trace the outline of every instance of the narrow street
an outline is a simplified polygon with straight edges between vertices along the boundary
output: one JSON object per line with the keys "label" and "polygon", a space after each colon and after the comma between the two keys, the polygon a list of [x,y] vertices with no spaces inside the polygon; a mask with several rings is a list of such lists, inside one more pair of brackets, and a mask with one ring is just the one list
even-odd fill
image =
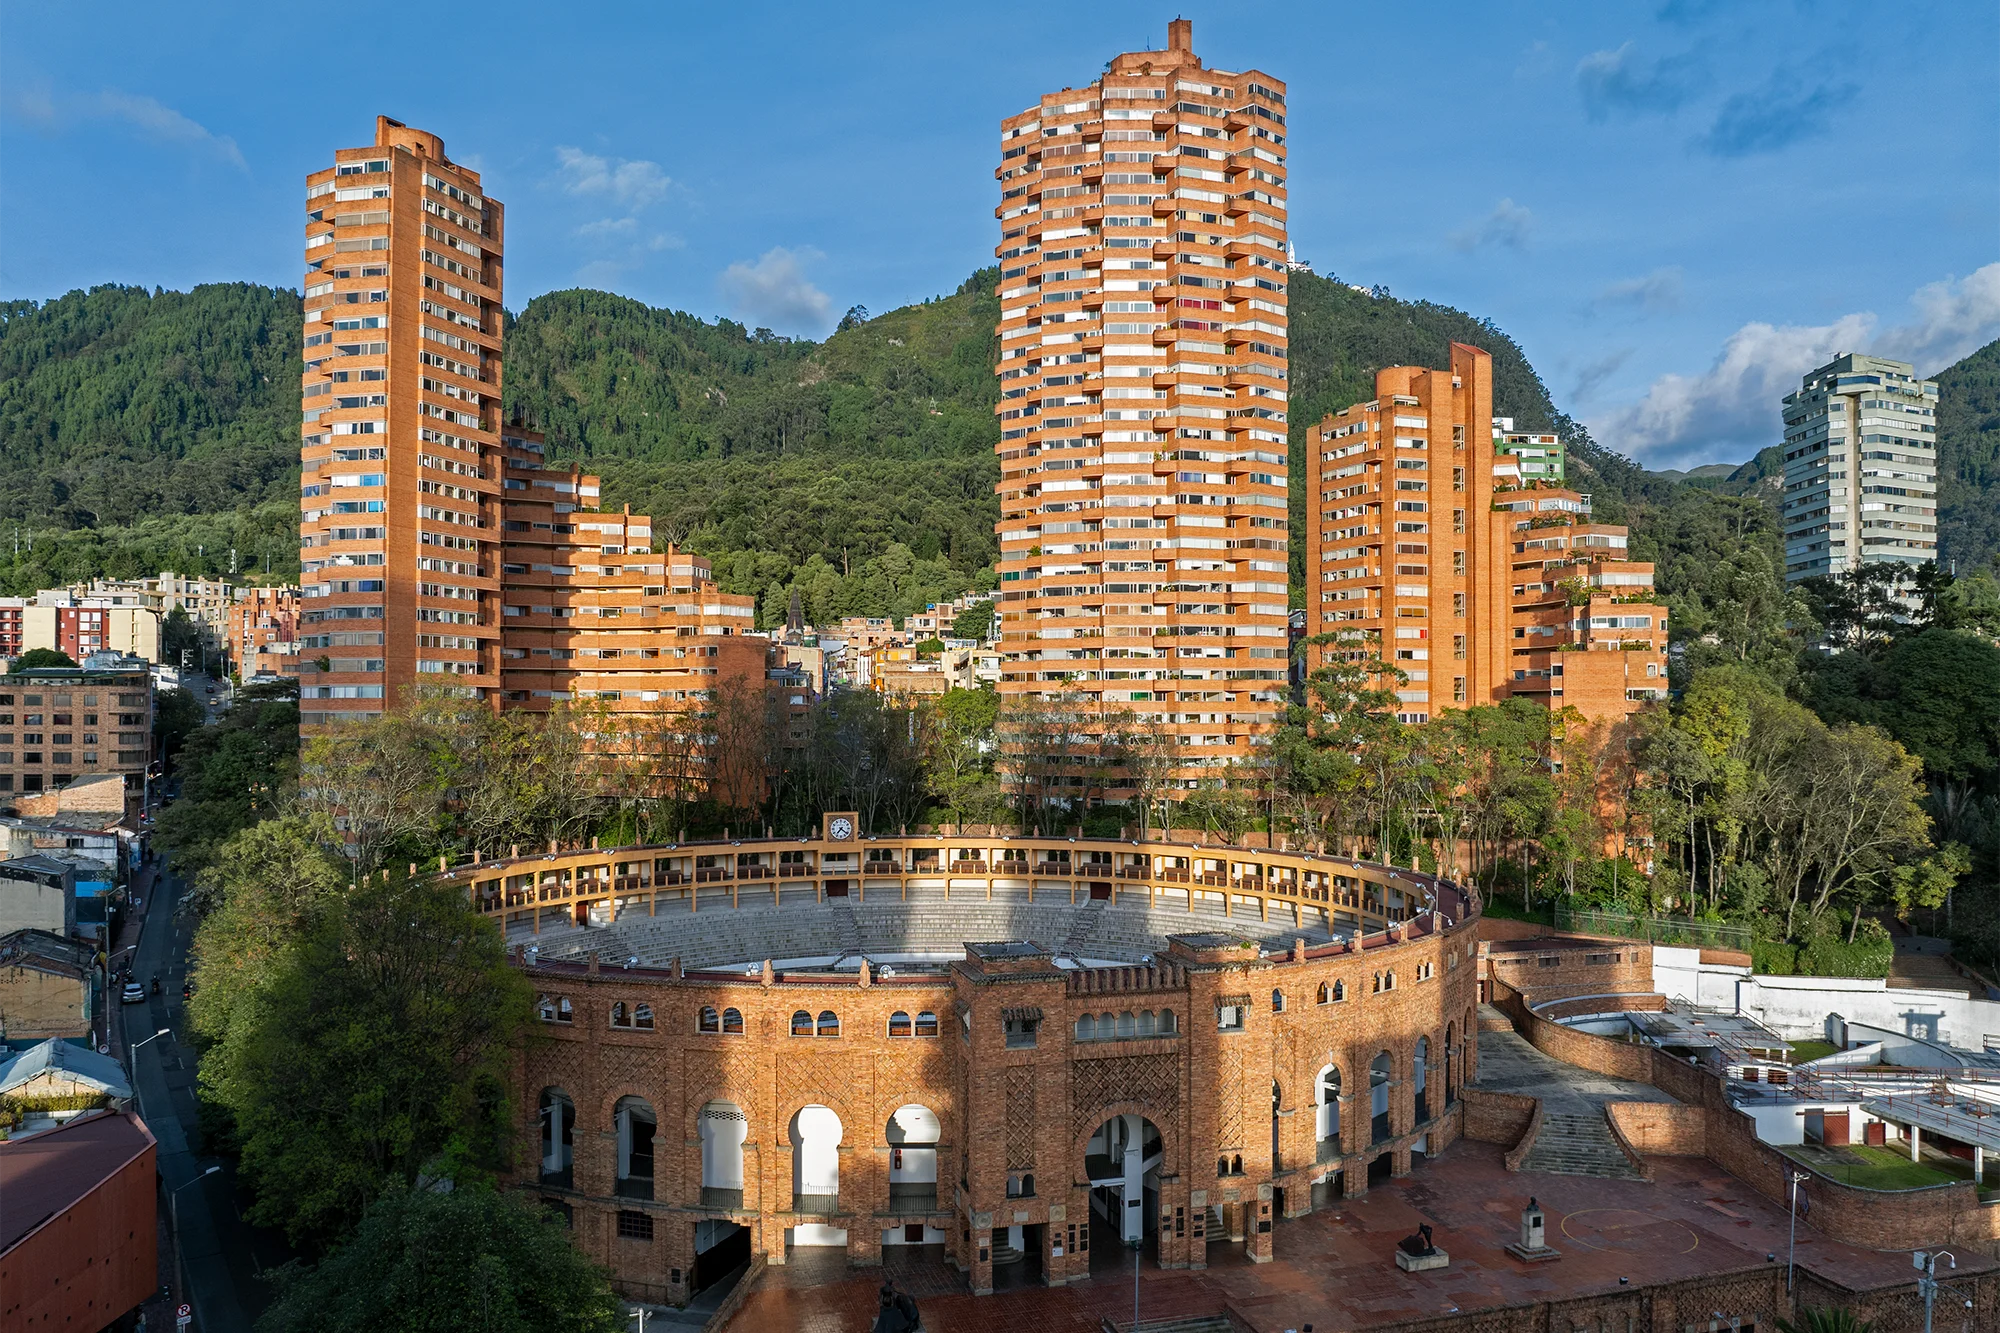
{"label": "narrow street", "polygon": [[[292,1257],[281,1236],[247,1225],[237,1211],[234,1165],[204,1149],[199,1120],[194,1052],[184,1041],[186,1018],[181,988],[186,978],[193,922],[174,913],[185,884],[170,872],[162,858],[141,869],[134,878],[134,896],[143,904],[136,925],[128,924],[117,943],[118,951],[136,943],[130,962],[132,978],[149,988],[156,975],[162,992],[141,1003],[121,1006],[111,1025],[115,1056],[126,1057],[141,1114],[158,1141],[158,1165],[161,1181],[161,1236],[163,1286],[172,1285],[174,1222],[177,1213],[185,1289],[176,1295],[164,1294],[146,1307],[148,1329],[172,1329],[176,1298],[193,1306],[195,1333],[246,1333],[270,1298],[260,1272]],[[170,1035],[152,1038],[163,1027]]]}

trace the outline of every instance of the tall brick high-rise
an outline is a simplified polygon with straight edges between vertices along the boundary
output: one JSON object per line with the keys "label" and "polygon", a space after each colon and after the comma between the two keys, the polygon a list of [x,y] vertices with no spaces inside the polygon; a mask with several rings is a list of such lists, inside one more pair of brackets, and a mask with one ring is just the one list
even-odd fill
{"label": "tall brick high-rise", "polygon": [[717,590],[705,561],[682,551],[653,552],[649,516],[601,512],[599,478],[545,460],[541,435],[500,421],[503,209],[481,192],[479,175],[449,162],[440,138],[379,116],[374,146],[336,151],[334,166],[308,176],[299,653],[303,726],[363,720],[393,707],[420,677],[451,682],[500,707],[546,710],[563,701],[586,701],[615,713],[665,713],[695,707],[726,686],[762,687],[763,642],[742,637],[753,625],[753,599]]}
{"label": "tall brick high-rise", "polygon": [[481,192],[479,174],[450,162],[439,137],[378,116],[374,144],[335,152],[333,165],[307,176],[301,547],[303,655],[331,667],[302,677],[302,722],[308,726],[365,718],[390,706],[419,673],[446,673],[486,696],[498,688],[498,579],[491,531],[501,488],[497,458],[501,383],[502,206]]}
{"label": "tall brick high-rise", "polygon": [[1626,528],[1592,522],[1590,496],[1568,489],[1560,477],[1524,475],[1520,436],[1492,416],[1492,362],[1484,350],[1454,343],[1449,370],[1391,366],[1376,373],[1376,398],[1329,415],[1311,433],[1306,565],[1309,634],[1331,636],[1313,662],[1381,660],[1404,674],[1394,685],[1402,720],[1418,723],[1443,711],[1523,696],[1577,709],[1588,721],[1616,720],[1665,693],[1666,611],[1653,599],[1653,565],[1628,561]]}
{"label": "tall brick high-rise", "polygon": [[[1010,707],[1067,711],[1087,734],[1133,723],[1172,737],[1176,783],[1188,784],[1256,756],[1282,709],[1287,650],[1286,287],[1285,84],[1263,73],[1208,70],[1191,48],[1191,24],[1174,20],[1166,49],[1117,55],[1091,84],[1050,93],[1000,126],[1000,480],[1001,694]],[[1057,781],[1082,789],[1097,779],[1075,772]]]}

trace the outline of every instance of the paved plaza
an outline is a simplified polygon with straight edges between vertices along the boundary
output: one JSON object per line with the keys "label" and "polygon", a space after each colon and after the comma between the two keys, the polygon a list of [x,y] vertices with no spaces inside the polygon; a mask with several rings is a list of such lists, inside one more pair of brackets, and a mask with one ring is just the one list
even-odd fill
{"label": "paved plaza", "polygon": [[[1253,1266],[1228,1242],[1210,1246],[1208,1269],[1198,1272],[1143,1269],[1139,1285],[1142,1319],[1221,1312],[1226,1302],[1259,1333],[1276,1333],[1311,1322],[1316,1333],[1617,1289],[1621,1277],[1637,1286],[1785,1260],[1787,1215],[1702,1158],[1655,1158],[1656,1183],[1506,1171],[1497,1146],[1462,1142],[1405,1178],[1376,1186],[1368,1195],[1277,1226],[1275,1262]],[[894,1274],[919,1300],[928,1333],[990,1333],[997,1329],[1031,1329],[1039,1333],[1097,1333],[1105,1316],[1123,1323],[1132,1317],[1130,1268],[1109,1271],[1067,1288],[1030,1287],[975,1299],[941,1260],[901,1269],[849,1270],[838,1250],[809,1255],[807,1265],[769,1270],[727,1327],[733,1333],[783,1329],[814,1333],[861,1333],[871,1325],[883,1273]],[[1802,1226],[1798,1240],[1798,1262],[1851,1284],[1893,1281],[1910,1273],[1907,1254],[1872,1252],[1834,1243]],[[1558,1262],[1529,1266],[1504,1254],[1531,1193],[1546,1211],[1549,1243],[1563,1253]],[[1427,1222],[1452,1260],[1447,1270],[1405,1275],[1392,1262],[1395,1243]]]}

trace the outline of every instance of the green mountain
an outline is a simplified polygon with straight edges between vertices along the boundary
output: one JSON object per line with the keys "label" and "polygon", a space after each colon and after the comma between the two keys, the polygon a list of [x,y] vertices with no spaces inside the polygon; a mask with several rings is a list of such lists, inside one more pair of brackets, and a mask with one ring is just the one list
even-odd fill
{"label": "green mountain", "polygon": [[102,573],[120,577],[159,570],[226,572],[235,547],[239,567],[297,573],[297,391],[301,330],[299,298],[291,292],[248,284],[217,284],[182,293],[106,285],[53,300],[0,302],[0,592],[15,593]]}
{"label": "green mountain", "polygon": [[[711,556],[726,588],[755,595],[774,619],[796,585],[812,615],[907,613],[931,600],[990,583],[996,498],[993,270],[981,269],[954,293],[868,319],[859,311],[825,342],[787,339],[593,290],[555,292],[533,299],[508,326],[506,410],[549,434],[550,453],[603,474],[607,502],[654,514],[663,533]],[[0,592],[15,593],[102,573],[254,571],[296,575],[298,297],[295,292],[225,283],[182,293],[106,286],[48,301],[0,304]],[[1708,493],[1761,495],[1771,484],[1761,459],[1726,478],[1660,476],[1592,443],[1555,405],[1523,351],[1490,321],[1444,306],[1357,290],[1335,279],[1298,272],[1290,290],[1294,509],[1303,504],[1307,431],[1324,413],[1371,394],[1374,370],[1395,363],[1444,364],[1453,339],[1484,346],[1495,357],[1495,409],[1528,429],[1554,429],[1569,440],[1575,478],[1608,521],[1633,521],[1643,552],[1676,526],[1655,519]],[[2000,481],[2000,351],[1990,347],[1939,377],[1947,386],[1942,442],[1949,440],[1948,541],[1989,552],[2000,544],[1993,494]]]}
{"label": "green mountain", "polygon": [[1938,523],[1941,559],[1953,563],[1963,573],[2000,558],[2000,340],[1996,340],[1937,374],[1940,396],[1938,427],[1939,474]]}

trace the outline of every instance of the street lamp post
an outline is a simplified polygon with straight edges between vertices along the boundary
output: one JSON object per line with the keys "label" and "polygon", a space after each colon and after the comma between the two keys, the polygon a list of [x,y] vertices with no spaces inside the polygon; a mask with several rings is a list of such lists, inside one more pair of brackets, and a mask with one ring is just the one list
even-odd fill
{"label": "street lamp post", "polygon": [[152,1041],[172,1033],[173,1028],[161,1028],[153,1034],[128,1047],[127,1052],[128,1060],[140,1048]]}
{"label": "street lamp post", "polygon": [[211,1165],[195,1177],[169,1191],[170,1205],[170,1223],[173,1234],[174,1248],[174,1268],[175,1298],[177,1305],[183,1298],[182,1251],[178,1225],[177,1206],[178,1194],[187,1187],[221,1170],[221,1165]]}
{"label": "street lamp post", "polygon": [[1132,1250],[1134,1262],[1133,1267],[1134,1280],[1133,1295],[1133,1329],[1137,1329],[1139,1321],[1141,1256],[1143,1245],[1143,1230],[1139,1235],[1134,1237],[1129,1243]]}
{"label": "street lamp post", "polygon": [[1913,1264],[1919,1270],[1918,1289],[1924,1300],[1924,1333],[1932,1333],[1932,1320],[1934,1301],[1940,1285],[1935,1276],[1937,1259],[1942,1258],[1947,1260],[1951,1269],[1955,1270],[1956,1264],[1955,1256],[1947,1251],[1915,1251],[1913,1255]]}
{"label": "street lamp post", "polygon": [[1787,1280],[1787,1293],[1793,1290],[1793,1272],[1795,1261],[1798,1185],[1810,1179],[1809,1173],[1790,1172],[1790,1235],[1788,1249]]}

